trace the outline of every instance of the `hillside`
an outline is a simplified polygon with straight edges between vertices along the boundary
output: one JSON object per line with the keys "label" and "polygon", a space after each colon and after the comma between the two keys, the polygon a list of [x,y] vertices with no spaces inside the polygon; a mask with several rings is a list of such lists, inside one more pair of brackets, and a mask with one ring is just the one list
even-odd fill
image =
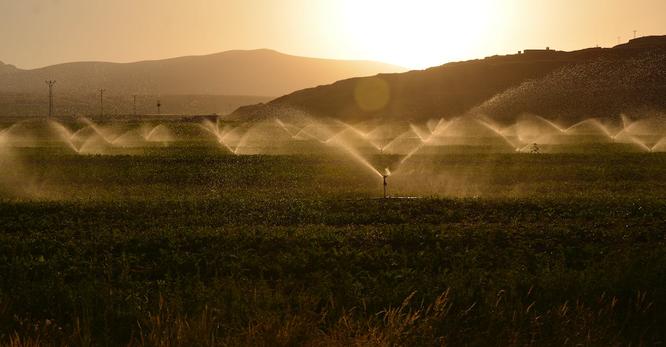
{"label": "hillside", "polygon": [[619,118],[621,113],[631,114],[633,119],[649,116],[654,112],[666,110],[666,54],[649,51],[627,59],[616,59],[605,57],[565,67],[536,80],[526,81],[515,87],[500,93],[473,110],[474,113],[491,115],[495,120],[509,122],[519,113],[528,113],[541,115],[560,120],[563,124],[575,122],[583,118],[595,117],[600,118]]}
{"label": "hillside", "polygon": [[0,75],[3,74],[11,73],[16,71],[16,68],[13,66],[8,64],[2,63],[4,62],[0,61]]}
{"label": "hillside", "polygon": [[83,62],[68,63],[31,70],[21,70],[9,65],[0,64],[0,93],[34,93],[45,94],[44,80],[57,80],[57,89],[59,93],[70,94],[90,94],[101,88],[118,93],[148,95],[220,95],[279,96],[301,89],[329,83],[345,78],[372,75],[381,72],[405,71],[400,67],[369,61],[348,61],[310,58],[293,56],[263,49],[247,51],[231,51],[209,55],[184,57],[161,60],[129,63]]}
{"label": "hillside", "polygon": [[250,119],[265,117],[279,110],[298,110],[315,117],[329,117],[352,121],[360,121],[369,119],[420,120],[456,116],[472,112],[483,113],[492,118],[508,122],[526,111],[557,118],[567,123],[591,116],[610,117],[640,109],[659,110],[666,109],[666,36],[640,38],[613,48],[593,48],[570,52],[547,50],[527,50],[520,54],[490,57],[479,60],[451,63],[421,71],[391,74],[381,74],[375,77],[347,79],[328,85],[299,91],[265,104],[243,107],[232,114],[231,118]]}

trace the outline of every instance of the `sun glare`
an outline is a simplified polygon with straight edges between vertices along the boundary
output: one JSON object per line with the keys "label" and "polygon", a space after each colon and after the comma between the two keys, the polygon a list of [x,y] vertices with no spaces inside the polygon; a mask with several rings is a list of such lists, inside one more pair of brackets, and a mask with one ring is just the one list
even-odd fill
{"label": "sun glare", "polygon": [[477,54],[484,38],[492,31],[493,19],[498,13],[498,6],[492,0],[471,0],[463,1],[441,0],[417,0],[407,1],[385,0],[344,0],[342,18],[348,42],[352,42],[356,51],[370,59],[376,59],[413,68],[423,68],[441,64],[447,61],[466,58]]}

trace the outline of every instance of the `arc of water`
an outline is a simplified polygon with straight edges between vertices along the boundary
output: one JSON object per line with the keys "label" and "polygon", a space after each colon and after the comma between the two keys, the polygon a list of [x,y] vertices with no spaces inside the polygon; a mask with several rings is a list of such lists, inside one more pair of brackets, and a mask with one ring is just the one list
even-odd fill
{"label": "arc of water", "polygon": [[629,118],[623,114],[621,116],[624,126],[623,130],[621,130],[617,135],[616,133],[615,138],[620,137],[620,135],[623,135],[628,134],[629,136],[633,136],[634,128],[646,120],[633,121]]}
{"label": "arc of water", "polygon": [[400,162],[401,166],[403,164],[413,156],[420,150],[424,147],[424,143],[422,143],[407,154]]}
{"label": "arc of water", "polygon": [[[245,146],[247,142],[252,129],[257,125],[253,125],[245,131],[241,136],[235,148],[231,149],[233,148],[225,142],[224,142],[225,146],[231,150],[233,154],[238,155],[239,155],[239,150]],[[223,136],[222,140],[225,141],[223,140],[232,132],[230,132]]]}
{"label": "arc of water", "polygon": [[400,162],[401,165],[408,161],[411,158],[426,145],[431,142],[434,137],[446,132],[450,126],[455,122],[453,120],[445,123],[443,127],[438,125],[435,129],[426,139],[422,141],[420,145],[415,148],[404,157]]}
{"label": "arc of water", "polygon": [[425,134],[412,123],[410,121],[409,125],[412,130],[419,138],[422,142],[426,140],[431,134],[432,136],[432,131],[428,130],[431,132],[429,134]]}
{"label": "arc of water", "polygon": [[74,139],[78,136],[84,131],[87,129],[91,129],[90,128],[89,126],[84,126],[84,127],[79,129],[71,134],[70,139]]}
{"label": "arc of water", "polygon": [[335,121],[337,122],[343,126],[354,132],[358,135],[364,138],[367,138],[369,134],[369,133],[364,132],[357,128],[345,122],[338,120]]}
{"label": "arc of water", "polygon": [[166,131],[168,131],[168,129],[162,124],[158,124],[158,125],[154,127],[144,136],[142,137],[147,141],[152,141],[152,139],[155,135],[158,130],[163,129]]}
{"label": "arc of water", "polygon": [[91,120],[83,116],[82,121],[92,128],[105,142],[111,145],[115,144],[114,143],[114,140],[123,135],[123,134],[119,135],[114,138],[112,138],[106,134],[104,130]]}
{"label": "arc of water", "polygon": [[239,147],[239,144],[237,144],[236,148],[234,148],[230,145],[228,143],[226,139],[232,132],[235,129],[231,129],[225,133],[221,132],[219,135],[218,140],[224,147],[232,153],[232,154],[237,155],[237,151]]}
{"label": "arc of water", "polygon": [[321,139],[317,136],[311,133],[309,129],[315,125],[310,124],[301,129],[301,130],[292,137],[295,139],[305,137],[318,141],[321,143],[325,143],[328,138],[323,140],[324,139]]}
{"label": "arc of water", "polygon": [[[625,127],[616,134],[613,136],[613,140],[615,140],[622,135],[626,133],[628,134],[628,128]],[[631,136],[630,134],[629,136]]]}
{"label": "arc of water", "polygon": [[659,152],[666,151],[666,137],[662,137],[659,141],[657,141],[653,147],[649,150],[652,152],[658,151]]}
{"label": "arc of water", "polygon": [[233,130],[234,128],[225,131],[226,127],[220,132],[218,124],[214,124],[208,120],[204,120],[200,126],[206,131],[214,136],[220,144],[226,148],[231,154],[236,154],[236,150],[229,145],[225,139]]}
{"label": "arc of water", "polygon": [[[282,121],[277,117],[276,120],[282,129],[289,134],[291,138],[296,140],[304,138],[308,138],[317,141],[321,143],[325,143],[332,135],[327,137],[326,139],[322,139],[318,136],[314,134],[310,131],[311,128],[316,127],[324,128],[324,126],[320,124],[314,124],[314,122],[301,127],[300,129],[292,124],[288,124]],[[289,129],[290,127],[298,129],[295,132]],[[327,128],[325,132],[330,132]]]}
{"label": "arc of water", "polygon": [[446,123],[446,119],[444,118],[440,118],[435,125],[431,126],[431,122],[430,121],[426,122],[426,125],[431,134],[435,132],[445,121]]}
{"label": "arc of water", "polygon": [[628,132],[628,128],[626,128],[614,136],[612,137],[613,141],[619,141],[628,140],[629,142],[630,143],[635,145],[647,151],[652,151],[652,148],[642,141],[633,135]]}
{"label": "arc of water", "polygon": [[[453,125],[456,123],[456,119],[452,119],[452,120],[442,124],[442,125],[437,127],[430,137],[427,139],[427,143],[428,142],[432,141],[433,137],[439,136],[445,134],[451,127]],[[460,118],[457,119],[460,120]]]}
{"label": "arc of water", "polygon": [[157,125],[144,137],[146,141],[151,141],[151,140],[155,134],[157,130],[164,126],[162,125]]}
{"label": "arc of water", "polygon": [[10,131],[11,131],[12,127],[16,126],[14,125],[16,124],[12,124],[12,125],[4,129],[0,130],[0,136],[4,135]]}
{"label": "arc of water", "polygon": [[[562,134],[566,134],[566,129],[563,128],[558,125],[552,121],[546,118],[539,115],[535,115],[535,119],[536,118],[540,120],[553,129]],[[551,134],[542,134],[535,139],[530,141],[530,142],[537,143],[542,143],[544,138],[551,136]],[[527,149],[531,145],[529,144],[525,146],[517,149],[518,152],[522,152]]]}
{"label": "arc of water", "polygon": [[613,135],[608,127],[604,126],[598,119],[593,119],[592,122],[593,125],[595,125],[601,130],[611,139],[613,138]]}
{"label": "arc of water", "polygon": [[384,152],[388,150],[398,142],[407,139],[418,139],[419,141],[419,146],[422,142],[422,140],[420,136],[412,129],[411,129],[404,132],[393,139],[384,146],[382,148],[382,152]]}
{"label": "arc of water", "polygon": [[238,149],[240,146],[238,145],[234,148],[225,141],[223,137],[220,141],[221,144],[232,154],[237,155]]}
{"label": "arc of water", "polygon": [[6,136],[10,130],[10,129],[13,125],[5,129],[0,130],[0,141],[4,142],[3,143],[3,145],[5,141],[7,136]]}
{"label": "arc of water", "polygon": [[628,128],[633,125],[633,123],[630,118],[625,115],[626,114],[622,114],[620,115],[623,125],[623,130]]}
{"label": "arc of water", "polygon": [[650,147],[642,141],[631,135],[629,135],[629,139],[635,144],[649,152],[652,152],[652,148]]}
{"label": "arc of water", "polygon": [[81,148],[76,147],[72,140],[73,133],[67,129],[64,125],[54,121],[49,121],[49,125],[54,128],[56,132],[67,145],[76,153],[80,153]]}
{"label": "arc of water", "polygon": [[206,119],[205,119],[198,125],[206,131],[214,135],[218,135],[219,131],[219,126],[218,124],[214,124],[210,121]]}
{"label": "arc of water", "polygon": [[365,167],[369,169],[373,173],[380,177],[384,177],[385,176],[371,164],[359,153],[352,147],[346,143],[338,139],[334,139],[331,144],[335,145],[340,148],[346,151],[355,159]]}
{"label": "arc of water", "polygon": [[624,128],[613,137],[617,138],[621,135],[628,134],[633,137],[632,131],[633,133],[633,129],[641,123],[641,121],[632,121],[627,117],[624,115],[622,115],[623,125],[624,123]]}
{"label": "arc of water", "polygon": [[0,130],[0,135],[4,136],[9,134],[10,133],[15,129],[28,122],[27,120],[23,120],[15,123],[6,128],[1,131]]}
{"label": "arc of water", "polygon": [[313,122],[304,127],[297,133],[292,137],[295,139],[304,138],[309,138],[318,142],[324,144],[334,136],[338,134],[333,132],[330,128],[320,123]]}
{"label": "arc of water", "polygon": [[393,138],[389,136],[387,137],[382,131],[386,130],[386,126],[381,125],[377,127],[368,132],[366,138],[369,143],[378,150],[382,152],[389,146],[389,144],[393,142],[397,137]]}
{"label": "arc of water", "polygon": [[480,124],[484,126],[489,129],[497,135],[507,143],[510,147],[516,151],[520,151],[520,147],[511,142],[508,138],[497,129],[491,125],[479,119],[475,120]]}
{"label": "arc of water", "polygon": [[581,121],[569,127],[562,132],[569,134],[572,130],[584,124],[590,124],[595,127],[599,129],[612,140],[613,136],[608,129],[604,126],[596,119],[587,119],[582,121]]}
{"label": "arc of water", "polygon": [[548,119],[538,115],[535,117],[543,121],[547,124],[560,132],[565,132],[565,129],[564,129]]}
{"label": "arc of water", "polygon": [[325,141],[325,143],[331,143],[335,141],[339,141],[339,140],[345,133],[352,132],[352,134],[356,134],[360,136],[363,141],[370,145],[377,150],[381,150],[381,149],[378,145],[371,141],[370,142],[367,138],[367,134],[366,136],[361,136],[363,133],[347,128],[337,133]]}
{"label": "arc of water", "polygon": [[107,139],[104,140],[113,146],[124,147],[128,146],[127,140],[130,139],[131,141],[133,134],[135,137],[135,139],[138,139],[143,142],[147,142],[146,138],[140,129],[130,129],[123,132],[119,135],[114,137],[109,143]]}
{"label": "arc of water", "polygon": [[[289,129],[287,125],[278,118],[276,116],[275,120],[278,125],[288,134],[293,138],[295,137],[298,132],[294,133]],[[292,124],[291,126],[293,126]]]}

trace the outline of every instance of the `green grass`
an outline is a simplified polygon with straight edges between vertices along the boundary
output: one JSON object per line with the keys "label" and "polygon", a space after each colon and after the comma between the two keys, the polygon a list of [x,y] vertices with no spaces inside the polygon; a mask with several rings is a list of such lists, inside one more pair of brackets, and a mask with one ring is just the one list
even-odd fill
{"label": "green grass", "polygon": [[[14,345],[267,345],[649,345],[665,342],[666,302],[666,154],[597,153],[532,155],[510,154],[454,154],[417,157],[389,178],[391,194],[421,198],[381,200],[381,179],[344,156],[232,156],[212,147],[185,146],[154,149],[136,156],[78,156],[56,148],[22,149],[5,158],[1,189],[0,222],[0,344]],[[373,163],[387,159],[373,156]]]}

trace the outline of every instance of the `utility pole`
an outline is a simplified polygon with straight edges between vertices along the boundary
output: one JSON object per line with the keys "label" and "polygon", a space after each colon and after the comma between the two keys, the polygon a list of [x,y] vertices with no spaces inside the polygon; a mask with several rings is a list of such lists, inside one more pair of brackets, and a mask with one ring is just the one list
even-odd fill
{"label": "utility pole", "polygon": [[633,38],[636,39],[637,34],[637,30],[633,30]]}
{"label": "utility pole", "polygon": [[137,95],[133,95],[133,115],[136,116],[137,114],[136,101]]}
{"label": "utility pole", "polygon": [[53,110],[53,86],[55,85],[56,81],[54,80],[48,80],[44,82],[48,85],[49,89],[49,108],[48,119],[50,120],[52,116]]}
{"label": "utility pole", "polygon": [[100,94],[100,117],[104,118],[104,102],[103,97],[105,90],[106,89],[101,89],[99,90]]}

